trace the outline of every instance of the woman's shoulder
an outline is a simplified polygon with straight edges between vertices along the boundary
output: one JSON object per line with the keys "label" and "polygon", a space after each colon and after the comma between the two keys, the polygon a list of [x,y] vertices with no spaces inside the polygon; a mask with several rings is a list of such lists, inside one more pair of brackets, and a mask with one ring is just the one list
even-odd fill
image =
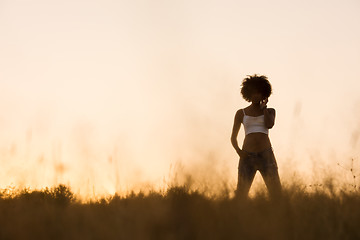
{"label": "woman's shoulder", "polygon": [[247,114],[249,111],[250,106],[248,106],[243,108],[242,108],[237,111],[238,114],[242,117],[246,115],[249,115]]}
{"label": "woman's shoulder", "polygon": [[238,109],[236,113],[235,118],[236,119],[239,121],[242,121],[244,114],[244,109]]}
{"label": "woman's shoulder", "polygon": [[269,113],[270,113],[274,115],[276,114],[276,110],[273,108],[267,108]]}
{"label": "woman's shoulder", "polygon": [[244,115],[244,112],[246,108],[240,108],[242,109],[238,109],[236,113],[236,115]]}

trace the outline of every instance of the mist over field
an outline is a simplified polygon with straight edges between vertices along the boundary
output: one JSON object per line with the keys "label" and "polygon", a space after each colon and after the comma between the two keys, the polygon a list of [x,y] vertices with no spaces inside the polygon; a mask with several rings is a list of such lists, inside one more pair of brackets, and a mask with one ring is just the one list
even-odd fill
{"label": "mist over field", "polygon": [[[231,0],[152,1],[140,0],[65,0],[59,1],[37,0],[0,0],[0,239],[207,239],[342,239],[360,239],[360,99],[359,95],[360,85],[360,2],[352,0],[339,1]],[[242,79],[251,74],[262,74],[268,77],[273,89],[268,106],[276,109],[275,125],[269,135],[276,158],[283,190],[282,197],[270,199],[261,176],[257,174],[247,199],[234,198],[239,158],[231,145],[230,136],[236,111],[249,105],[239,96]],[[238,141],[242,146],[244,131],[241,125]]]}
{"label": "mist over field", "polygon": [[[235,111],[248,105],[239,95],[241,81],[247,74],[266,74],[273,86],[273,94],[269,100],[269,106],[277,110],[276,125],[269,133],[279,166],[280,177],[285,184],[295,178],[303,180],[305,185],[321,184],[329,173],[338,186],[353,183],[354,177],[359,175],[359,90],[360,34],[357,26],[359,5],[356,1],[326,3],[305,1],[293,3],[278,0],[274,2],[216,1],[149,2],[141,0],[133,1],[73,1],[51,2],[39,0],[35,1],[0,1],[0,28],[2,35],[0,42],[0,159],[1,166],[0,187],[4,189],[9,187],[39,189],[65,184],[71,188],[77,196],[92,198],[144,189],[166,190],[175,177],[181,184],[190,179],[196,187],[214,193],[224,185],[233,190],[236,183],[238,158],[230,143],[230,134]],[[258,175],[254,184],[253,191],[264,186]],[[241,128],[239,144],[244,136]]]}

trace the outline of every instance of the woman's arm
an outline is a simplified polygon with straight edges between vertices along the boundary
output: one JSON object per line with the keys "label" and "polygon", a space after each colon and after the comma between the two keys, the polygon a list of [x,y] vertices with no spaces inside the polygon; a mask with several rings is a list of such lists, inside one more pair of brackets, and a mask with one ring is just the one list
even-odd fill
{"label": "woman's arm", "polygon": [[243,112],[240,110],[238,110],[235,116],[234,121],[231,137],[231,141],[232,145],[238,154],[239,156],[243,155],[243,151],[239,148],[237,140],[238,132],[239,132],[243,117]]}
{"label": "woman's arm", "polygon": [[271,108],[269,108],[269,109],[265,107],[263,110],[264,114],[264,116],[265,126],[270,129],[274,126],[275,120],[275,116],[276,114],[275,109]]}
{"label": "woman's arm", "polygon": [[275,116],[276,114],[275,109],[271,108],[267,108],[267,104],[268,100],[267,98],[262,101],[260,106],[263,110],[264,116],[265,126],[269,129],[270,129],[274,126],[275,120]]}

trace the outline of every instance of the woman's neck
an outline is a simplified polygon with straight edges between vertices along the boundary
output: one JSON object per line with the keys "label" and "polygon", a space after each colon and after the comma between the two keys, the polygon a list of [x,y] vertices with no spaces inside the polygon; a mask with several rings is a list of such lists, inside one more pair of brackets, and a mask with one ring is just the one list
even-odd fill
{"label": "woman's neck", "polygon": [[254,109],[260,109],[260,102],[255,103],[257,102],[252,102],[252,104],[250,106]]}

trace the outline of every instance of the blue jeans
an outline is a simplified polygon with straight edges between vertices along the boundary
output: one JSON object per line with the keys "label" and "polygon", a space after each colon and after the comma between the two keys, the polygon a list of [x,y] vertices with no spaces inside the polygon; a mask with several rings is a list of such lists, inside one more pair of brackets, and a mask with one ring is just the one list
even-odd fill
{"label": "blue jeans", "polygon": [[272,149],[271,147],[261,152],[246,152],[248,156],[244,158],[240,158],[238,169],[238,181],[236,193],[236,196],[240,198],[246,198],[247,196],[256,173],[258,169],[263,178],[270,195],[273,198],[281,195],[281,185],[276,160]]}

